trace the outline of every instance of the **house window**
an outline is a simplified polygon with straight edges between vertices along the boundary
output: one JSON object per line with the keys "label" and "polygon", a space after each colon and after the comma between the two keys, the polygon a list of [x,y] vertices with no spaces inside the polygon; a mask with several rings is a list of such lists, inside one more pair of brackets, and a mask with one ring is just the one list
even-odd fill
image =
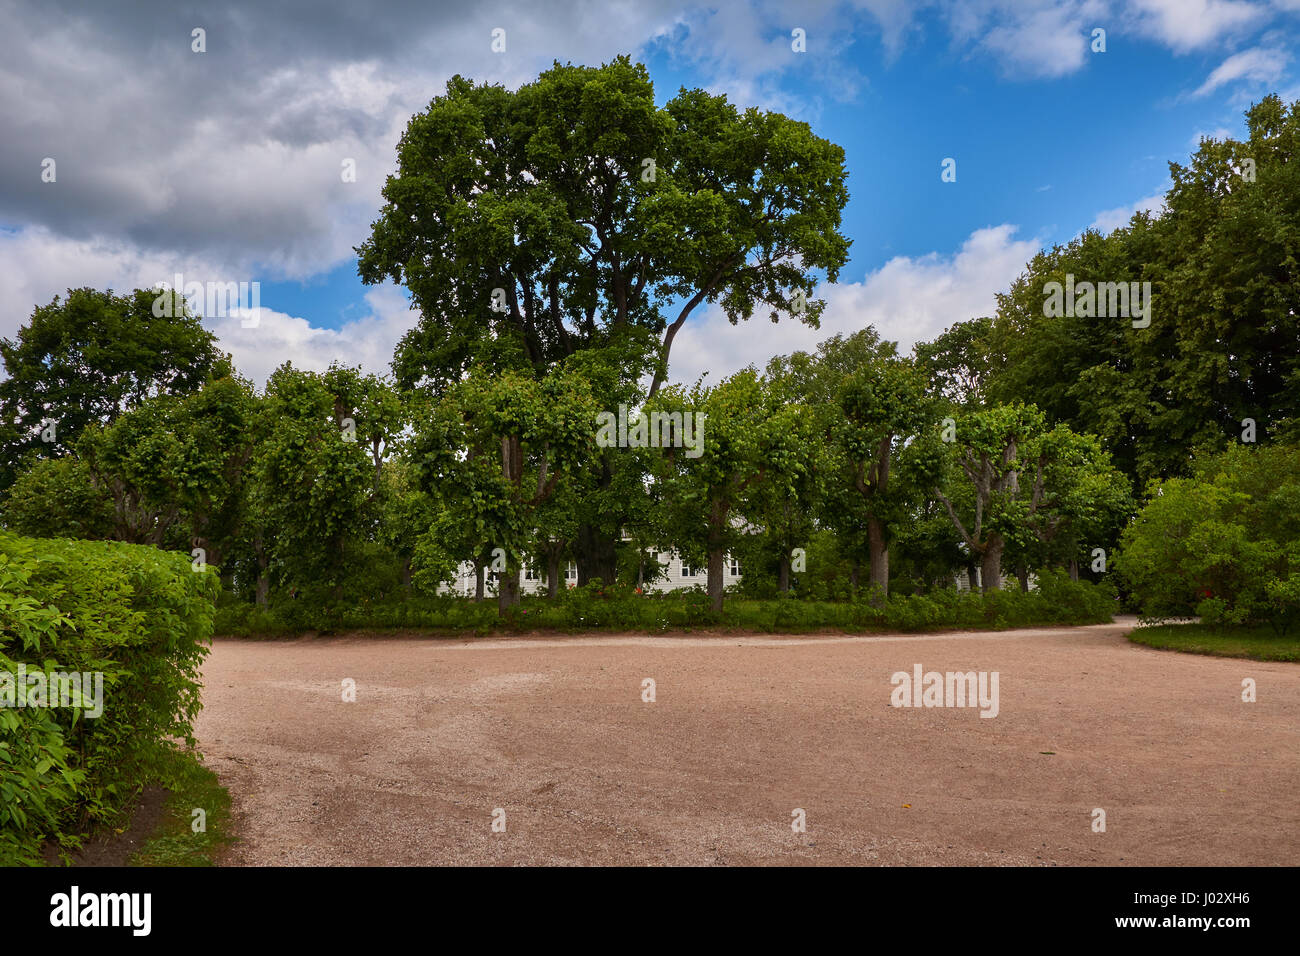
{"label": "house window", "polygon": [[534,582],[540,580],[540,574],[538,568],[532,563],[525,564],[524,573],[524,580]]}
{"label": "house window", "polygon": [[681,569],[681,576],[685,578],[690,577],[694,577],[696,573],[696,569],[691,566],[684,561],[683,561]]}
{"label": "house window", "polygon": [[569,563],[566,569],[565,576],[566,580],[576,581],[577,577],[577,571],[576,564],[572,563]]}
{"label": "house window", "polygon": [[734,557],[730,559],[730,574],[733,576],[740,576],[740,566],[738,560]]}

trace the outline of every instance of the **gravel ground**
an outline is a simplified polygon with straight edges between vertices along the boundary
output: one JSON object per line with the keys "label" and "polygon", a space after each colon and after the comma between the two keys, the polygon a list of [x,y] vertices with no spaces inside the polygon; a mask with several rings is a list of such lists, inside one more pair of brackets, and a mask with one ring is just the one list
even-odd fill
{"label": "gravel ground", "polygon": [[[218,639],[204,668],[204,707],[196,729],[206,758],[233,795],[238,842],[224,861],[229,865],[354,865],[505,864],[1227,865],[1296,864],[1300,852],[1300,666],[1160,652],[1128,644],[1119,623],[1095,627],[872,637],[638,636],[450,640],[356,636],[265,642]],[[923,670],[999,672],[999,713],[989,720],[975,708],[892,707],[891,674]],[[1256,680],[1258,702],[1242,702],[1242,680]],[[806,811],[806,832],[792,832],[793,810]],[[1105,832],[1093,832],[1093,808],[1105,810]],[[343,702],[343,680],[355,680],[356,702]],[[655,680],[655,702],[642,701],[644,679]],[[505,832],[492,831],[496,809],[504,810]]]}

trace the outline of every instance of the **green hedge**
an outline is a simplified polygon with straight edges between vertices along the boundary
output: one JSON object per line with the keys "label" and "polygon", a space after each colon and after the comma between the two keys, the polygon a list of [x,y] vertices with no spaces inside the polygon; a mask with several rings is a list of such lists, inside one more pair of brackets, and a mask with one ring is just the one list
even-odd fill
{"label": "green hedge", "polygon": [[1192,462],[1192,476],[1151,484],[1145,506],[1125,530],[1113,566],[1127,586],[1145,619],[1156,621],[1196,616],[1205,624],[1228,628],[1267,624],[1283,635],[1300,620],[1300,445],[1237,445],[1213,456],[1199,456]]}
{"label": "green hedge", "polygon": [[217,581],[212,571],[196,572],[184,555],[124,543],[26,539],[0,530],[0,673],[17,692],[18,672],[102,673],[102,713],[95,718],[92,687],[72,707],[0,706],[0,864],[35,864],[47,839],[72,848],[97,827],[115,822],[143,784],[157,775],[167,751],[181,745],[194,746],[192,722],[200,707],[199,670],[212,630]]}
{"label": "green hedge", "polygon": [[1111,587],[1069,580],[1062,572],[1045,572],[1036,591],[1005,590],[987,594],[943,590],[920,596],[895,595],[879,608],[868,600],[833,602],[791,598],[760,600],[730,595],[720,615],[710,611],[706,595],[698,591],[638,595],[625,588],[594,585],[565,591],[554,600],[527,596],[509,618],[499,618],[495,598],[476,603],[464,597],[413,597],[407,600],[333,602],[308,596],[295,600],[280,600],[267,609],[241,602],[224,603],[218,610],[217,633],[245,636],[372,629],[416,629],[448,633],[543,630],[575,632],[592,630],[654,632],[702,627],[721,627],[764,632],[853,631],[913,631],[949,628],[1003,628],[1043,625],[1109,622],[1117,608]]}

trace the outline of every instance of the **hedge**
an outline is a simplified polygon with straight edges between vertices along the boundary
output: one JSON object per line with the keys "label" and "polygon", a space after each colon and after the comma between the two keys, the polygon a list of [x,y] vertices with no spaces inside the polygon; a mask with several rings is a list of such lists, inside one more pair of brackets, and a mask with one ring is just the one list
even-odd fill
{"label": "hedge", "polygon": [[[39,864],[46,840],[71,849],[97,828],[116,822],[145,782],[155,779],[169,750],[194,745],[192,722],[200,707],[199,670],[211,636],[218,583],[214,572],[194,570],[186,556],[131,544],[24,538],[0,530],[0,865]],[[38,706],[37,681],[26,687],[17,678],[25,669],[26,675],[61,673],[102,674],[102,711],[97,717],[93,682],[65,701],[73,706]]]}
{"label": "hedge", "polygon": [[702,628],[728,628],[759,632],[860,631],[914,631],[949,628],[1001,628],[1110,622],[1116,610],[1115,591],[1108,586],[1069,580],[1063,572],[1043,572],[1037,590],[1025,592],[1012,588],[987,594],[941,590],[924,595],[892,595],[880,606],[866,595],[855,601],[825,601],[790,598],[759,600],[729,595],[720,614],[713,613],[703,592],[691,591],[638,595],[628,588],[591,585],[562,592],[554,599],[526,596],[508,618],[499,617],[494,597],[477,604],[465,597],[413,595],[409,600],[330,599],[325,592],[306,592],[298,599],[282,599],[265,608],[239,601],[223,601],[217,615],[217,633],[244,636],[377,629],[413,629],[448,633],[549,630],[580,632],[594,630],[648,632]]}

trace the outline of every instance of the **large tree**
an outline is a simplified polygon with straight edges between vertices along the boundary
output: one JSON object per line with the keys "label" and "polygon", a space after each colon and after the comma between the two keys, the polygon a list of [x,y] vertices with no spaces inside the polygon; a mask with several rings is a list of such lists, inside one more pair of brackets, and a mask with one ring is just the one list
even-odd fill
{"label": "large tree", "polygon": [[454,382],[472,359],[475,346],[503,333],[516,337],[539,372],[560,357],[601,344],[611,330],[638,324],[662,334],[657,381],[662,380],[674,335],[704,301],[720,301],[732,322],[748,318],[762,306],[816,326],[822,303],[809,300],[819,269],[835,280],[850,245],[840,232],[840,213],[847,200],[843,150],[781,114],[737,109],[723,97],[686,89],[660,108],[646,69],[623,56],[598,68],[558,64],[515,92],[455,77],[425,111],[413,117],[398,147],[398,171],[383,188],[386,203],[359,251],[359,272],[368,284],[390,278],[407,286],[422,318],[399,346],[394,367],[404,384]]}
{"label": "large tree", "polygon": [[806,412],[800,405],[786,403],[751,366],[707,389],[699,382],[691,389],[669,386],[648,402],[643,411],[650,435],[659,434],[659,448],[647,448],[646,457],[660,487],[663,505],[662,524],[673,543],[688,556],[703,554],[707,562],[707,590],[713,611],[722,611],[724,592],[724,558],[748,532],[744,515],[762,512],[757,493],[762,482],[774,478],[796,486],[800,483],[807,460],[807,443],[797,424]]}
{"label": "large tree", "polygon": [[1007,405],[973,411],[947,423],[947,428],[954,428],[952,448],[956,466],[968,484],[970,507],[963,515],[959,497],[937,486],[934,494],[944,505],[963,542],[980,565],[982,587],[986,592],[1001,588],[1003,554],[1009,536],[1023,526],[1024,498],[1021,475],[1025,445],[1043,431],[1043,414],[1033,406]]}
{"label": "large tree", "polygon": [[[461,378],[472,363],[504,347],[520,349],[538,377],[565,356],[618,343],[637,330],[652,338],[632,372],[650,377],[650,396],[664,383],[672,344],[682,325],[706,303],[718,303],[734,324],[762,310],[817,326],[823,303],[810,298],[821,273],[834,281],[850,246],[839,229],[847,195],[843,149],[778,113],[738,109],[723,97],[686,89],[660,107],[645,67],[622,57],[597,68],[558,64],[515,92],[457,77],[408,126],[398,147],[398,170],[384,185],[385,204],[359,252],[359,273],[367,284],[391,279],[406,286],[421,317],[399,344],[392,366],[401,384],[443,391]],[[607,521],[579,523],[579,580],[615,575],[617,529],[627,518],[606,508]],[[609,451],[592,468],[599,496],[616,484],[618,470]],[[596,393],[596,400],[612,411],[611,396]]]}
{"label": "large tree", "polygon": [[235,541],[243,516],[245,468],[253,452],[256,401],[250,383],[227,376],[208,383],[203,389],[185,397],[162,395],[152,397],[107,425],[95,425],[83,432],[75,451],[85,464],[95,486],[112,502],[114,538],[124,541],[190,549],[201,548],[207,562],[219,565]]}
{"label": "large tree", "polygon": [[917,438],[927,416],[924,378],[912,363],[896,356],[893,343],[885,342],[871,360],[847,378],[838,394],[838,426],[835,430],[837,459],[861,501],[865,515],[872,584],[883,595],[889,592],[889,545],[917,503],[906,494],[916,486],[898,480],[894,473],[903,448]]}
{"label": "large tree", "polygon": [[769,363],[769,373],[782,388],[794,389],[817,422],[816,444],[825,494],[819,501],[808,495],[801,508],[810,514],[819,503],[822,523],[843,536],[846,554],[868,558],[872,583],[882,595],[889,593],[889,544],[920,502],[917,483],[898,480],[900,452],[918,436],[928,417],[924,376],[912,361],[899,357],[895,343],[882,340],[871,326],[844,337],[837,335],[819,344],[815,354],[797,352]]}
{"label": "large tree", "polygon": [[273,571],[283,583],[302,588],[310,585],[328,588],[333,596],[341,596],[363,545],[374,537],[381,515],[382,470],[377,468],[374,450],[394,441],[403,424],[385,393],[388,387],[382,380],[336,364],[321,374],[300,370],[285,362],[269,378],[259,420],[257,449],[251,463],[246,537],[257,568],[259,602],[265,602]]}
{"label": "large tree", "polygon": [[68,453],[83,430],[93,423],[109,423],[153,395],[181,395],[198,390],[215,371],[229,373],[229,363],[215,347],[215,339],[179,301],[174,308],[154,310],[159,294],[173,297],[175,293],[138,290],[124,296],[80,287],[35,310],[13,339],[0,339],[0,355],[6,377],[0,384],[0,492],[11,484],[26,456],[55,457]]}
{"label": "large tree", "polygon": [[749,550],[764,557],[764,564],[776,563],[778,592],[790,591],[792,571],[796,568],[795,549],[803,549],[805,556],[817,526],[816,521],[828,470],[824,435],[825,413],[834,411],[807,404],[793,381],[777,377],[767,379],[765,383],[777,412],[784,439],[768,459],[763,480],[756,485],[743,507],[745,517],[753,527],[758,539]]}
{"label": "large tree", "polygon": [[[1069,243],[1038,254],[1000,302],[993,328],[981,334],[989,364],[983,391],[990,402],[1032,401],[1052,420],[1100,436],[1136,489],[1152,478],[1184,474],[1197,447],[1235,442],[1251,425],[1260,442],[1274,439],[1300,411],[1300,103],[1288,105],[1271,95],[1247,110],[1245,139],[1203,139],[1188,164],[1170,163],[1172,185],[1165,198],[1167,209],[1153,216],[1143,213],[1107,235],[1091,231]],[[1150,282],[1153,294],[1148,324],[1135,326],[1131,317],[1100,314],[1099,301],[1068,310],[1046,309],[1047,282],[1065,283],[1070,276],[1074,284]],[[942,363],[946,347],[929,350]]]}
{"label": "large tree", "polygon": [[475,552],[456,557],[479,557],[484,549],[495,552],[499,561],[498,608],[503,616],[519,602],[519,576],[525,551],[536,539],[539,509],[583,459],[594,439],[595,406],[585,379],[563,366],[539,381],[516,370],[491,375],[477,368],[415,422],[409,449],[412,472],[418,488],[441,497],[447,508],[463,517],[454,527],[472,526],[473,534],[459,533],[464,540],[475,542]]}

